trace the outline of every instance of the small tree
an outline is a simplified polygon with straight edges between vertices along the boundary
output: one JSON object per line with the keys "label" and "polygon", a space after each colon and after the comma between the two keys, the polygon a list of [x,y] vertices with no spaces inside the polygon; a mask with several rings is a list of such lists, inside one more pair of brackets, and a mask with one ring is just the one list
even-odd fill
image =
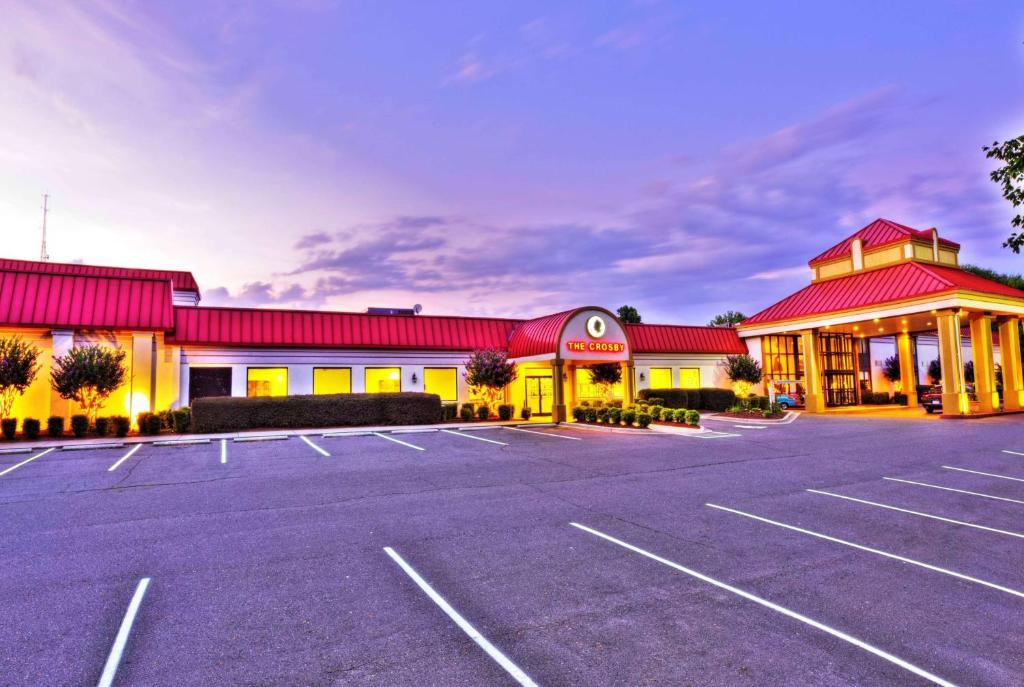
{"label": "small tree", "polygon": [[37,348],[19,337],[0,338],[0,418],[8,418],[11,413],[16,397],[21,395],[32,384],[39,370],[37,363],[39,352]]}
{"label": "small tree", "polygon": [[734,390],[738,396],[749,396],[751,386],[760,383],[763,377],[763,372],[759,362],[747,354],[726,356],[726,374],[733,383]]}
{"label": "small tree", "polygon": [[942,379],[941,365],[939,359],[933,359],[928,365],[927,374],[932,384],[940,384]]}
{"label": "small tree", "polygon": [[464,377],[470,387],[483,394],[487,402],[488,407],[493,409],[503,394],[505,388],[517,378],[518,372],[516,364],[507,360],[507,354],[503,351],[491,349],[473,351],[466,363],[466,369]]}
{"label": "small tree", "polygon": [[964,381],[967,383],[975,383],[975,371],[973,361],[969,361],[964,364]]}
{"label": "small tree", "polygon": [[634,306],[624,305],[618,308],[617,313],[619,320],[624,323],[637,324],[641,324],[641,317],[638,311]]}
{"label": "small tree", "polygon": [[599,387],[606,398],[610,396],[612,387],[616,384],[620,383],[622,379],[622,370],[620,365],[616,363],[600,363],[592,365],[588,368],[591,383]]}
{"label": "small tree", "polygon": [[124,384],[127,376],[127,371],[124,362],[126,355],[123,350],[109,348],[97,345],[70,348],[68,353],[55,359],[51,373],[52,388],[63,398],[76,401],[92,421],[111,393]]}
{"label": "small tree", "polygon": [[718,314],[709,322],[709,326],[714,327],[728,327],[735,326],[747,318],[742,312],[729,310],[724,313]]}
{"label": "small tree", "polygon": [[891,382],[896,383],[900,382],[901,378],[901,371],[898,356],[894,355],[885,359],[883,363],[882,370],[883,376]]}

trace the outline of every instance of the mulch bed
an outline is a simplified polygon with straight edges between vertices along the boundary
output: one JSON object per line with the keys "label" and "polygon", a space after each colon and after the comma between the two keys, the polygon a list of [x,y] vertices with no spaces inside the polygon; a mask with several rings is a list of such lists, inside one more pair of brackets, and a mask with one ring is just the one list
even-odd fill
{"label": "mulch bed", "polygon": [[742,419],[781,419],[786,416],[784,413],[773,413],[767,418],[764,417],[762,411],[758,411],[746,410],[747,411],[733,412],[725,411],[718,413],[719,415],[732,417]]}

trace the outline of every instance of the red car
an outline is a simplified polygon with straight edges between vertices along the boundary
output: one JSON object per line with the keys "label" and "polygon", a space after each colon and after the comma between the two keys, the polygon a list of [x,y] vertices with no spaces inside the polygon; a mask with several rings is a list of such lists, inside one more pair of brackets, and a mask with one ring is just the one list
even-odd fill
{"label": "red car", "polygon": [[931,386],[928,391],[924,392],[919,400],[924,407],[925,411],[929,414],[942,411],[942,390],[941,386]]}

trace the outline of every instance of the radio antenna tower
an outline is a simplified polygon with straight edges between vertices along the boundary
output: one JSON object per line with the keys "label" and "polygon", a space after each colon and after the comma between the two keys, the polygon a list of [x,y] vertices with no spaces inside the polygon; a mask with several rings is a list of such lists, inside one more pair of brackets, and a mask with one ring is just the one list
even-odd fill
{"label": "radio antenna tower", "polygon": [[42,207],[43,212],[42,231],[42,240],[41,245],[40,260],[44,262],[48,261],[49,257],[47,249],[46,233],[47,225],[48,203],[48,194],[43,194],[44,203]]}

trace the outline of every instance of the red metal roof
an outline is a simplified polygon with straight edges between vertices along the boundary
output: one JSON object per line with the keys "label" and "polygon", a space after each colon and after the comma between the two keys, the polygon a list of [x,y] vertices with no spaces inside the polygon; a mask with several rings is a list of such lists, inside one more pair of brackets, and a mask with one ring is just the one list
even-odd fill
{"label": "red metal roof", "polygon": [[192,274],[186,271],[159,270],[62,263],[45,262],[0,258],[0,270],[4,270],[80,276],[109,277],[126,277],[130,278],[171,281],[175,290],[199,292],[199,288]]}
{"label": "red metal roof", "polygon": [[732,327],[717,327],[635,324],[625,324],[632,347],[633,353],[693,353],[716,354],[744,354],[748,352],[747,346]]}
{"label": "red metal roof", "polygon": [[263,346],[443,350],[470,350],[486,348],[505,348],[510,335],[518,320],[490,318],[428,316],[399,316],[359,313],[206,307],[174,307],[174,332],[167,340],[180,344],[246,346]]}
{"label": "red metal roof", "polygon": [[872,306],[913,298],[963,290],[1024,299],[1024,292],[955,268],[912,262],[906,262],[892,266],[813,283],[742,322],[742,326],[795,319]]}
{"label": "red metal roof", "polygon": [[516,327],[507,343],[508,347],[508,354],[510,358],[517,358],[554,353],[558,354],[559,338],[566,323],[579,309],[573,309],[523,322]]}
{"label": "red metal roof", "polygon": [[[877,248],[889,244],[910,239],[915,239],[931,243],[931,230],[919,230],[888,220],[879,218],[809,261],[809,265],[813,265],[845,256],[851,254],[851,244],[854,238],[861,239],[863,249]],[[938,242],[942,245],[953,248],[959,248],[959,244],[940,237]]]}
{"label": "red metal roof", "polygon": [[170,281],[104,277],[77,276],[31,272],[0,271],[0,324],[21,326],[116,329],[168,330],[173,324]]}

